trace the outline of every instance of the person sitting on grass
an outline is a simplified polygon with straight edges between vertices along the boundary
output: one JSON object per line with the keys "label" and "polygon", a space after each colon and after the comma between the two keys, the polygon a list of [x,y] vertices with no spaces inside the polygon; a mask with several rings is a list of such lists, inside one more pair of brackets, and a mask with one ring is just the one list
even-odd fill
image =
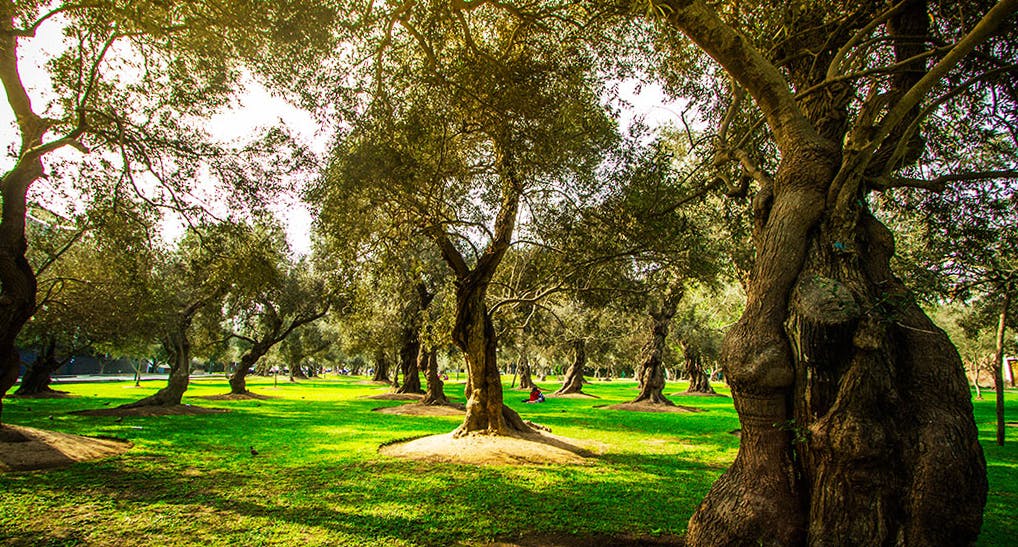
{"label": "person sitting on grass", "polygon": [[526,399],[522,402],[529,403],[540,403],[545,402],[545,398],[543,394],[537,386],[533,386],[530,393],[529,399]]}

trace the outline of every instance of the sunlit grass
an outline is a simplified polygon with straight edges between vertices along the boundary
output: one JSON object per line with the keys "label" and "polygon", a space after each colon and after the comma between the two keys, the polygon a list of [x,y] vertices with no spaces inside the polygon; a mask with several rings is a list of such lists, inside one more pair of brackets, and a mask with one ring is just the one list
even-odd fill
{"label": "sunlit grass", "polygon": [[[74,394],[74,398],[42,400],[9,399],[3,407],[9,423],[87,435],[111,436],[131,440],[136,446],[123,456],[57,470],[0,475],[0,542],[16,545],[426,545],[471,544],[537,532],[583,534],[681,534],[696,505],[736,453],[738,439],[728,433],[739,426],[730,398],[682,396],[677,403],[706,410],[693,414],[620,412],[595,407],[631,400],[637,392],[632,381],[596,382],[583,389],[598,399],[551,399],[543,405],[522,404],[522,392],[506,390],[506,401],[526,418],[551,427],[556,434],[601,443],[604,453],[589,465],[478,467],[401,461],[376,454],[379,445],[388,441],[451,431],[460,418],[396,416],[370,412],[374,408],[400,403],[362,398],[387,391],[360,378],[335,378],[274,385],[272,378],[253,378],[252,390],[273,398],[265,400],[211,401],[197,398],[229,391],[224,377],[193,380],[184,403],[232,410],[226,414],[124,418],[80,416],[69,411],[106,407],[136,400],[162,387],[162,382],[74,384],[58,386]],[[993,446],[993,402],[976,400],[976,416],[988,460],[991,489],[981,544],[1005,544],[1018,533],[1010,514],[1017,501],[1018,428],[1008,428],[1009,447]],[[450,382],[446,392],[462,402],[462,383]],[[1015,392],[1009,393],[1009,413],[1018,410]],[[684,390],[685,384],[670,384],[668,393]],[[260,455],[251,457],[249,446],[255,446]]]}

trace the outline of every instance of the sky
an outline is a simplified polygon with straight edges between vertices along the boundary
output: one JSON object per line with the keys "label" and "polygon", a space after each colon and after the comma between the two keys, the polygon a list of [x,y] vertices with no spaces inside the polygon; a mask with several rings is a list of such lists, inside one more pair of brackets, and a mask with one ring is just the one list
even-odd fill
{"label": "sky", "polygon": [[[323,155],[331,141],[331,130],[320,126],[309,113],[272,94],[251,78],[246,78],[244,90],[234,105],[209,119],[207,128],[214,137],[224,142],[241,141],[263,128],[283,122],[317,154]],[[52,58],[62,46],[58,25],[44,25],[35,39],[22,39],[19,44],[19,63],[22,79],[32,98],[36,112],[44,112],[47,98],[52,96],[50,82],[43,67],[46,59]],[[639,116],[651,129],[664,124],[681,125],[680,115],[681,105],[668,100],[659,86],[643,84],[633,81],[618,82],[620,99],[629,105],[622,107],[620,126],[626,128]],[[286,227],[291,249],[300,255],[310,251],[309,227],[314,214],[299,198],[299,190],[280,196],[270,208]],[[16,136],[13,114],[5,101],[0,107],[0,142],[6,152],[0,159],[0,168],[7,170],[13,163],[18,142]],[[184,230],[184,224],[178,215],[168,214],[162,226],[165,238],[172,240]],[[81,152],[66,146],[51,157],[66,159],[80,158]],[[49,193],[48,181],[44,179],[34,184],[34,191]],[[212,210],[226,206],[221,204],[210,204]]]}

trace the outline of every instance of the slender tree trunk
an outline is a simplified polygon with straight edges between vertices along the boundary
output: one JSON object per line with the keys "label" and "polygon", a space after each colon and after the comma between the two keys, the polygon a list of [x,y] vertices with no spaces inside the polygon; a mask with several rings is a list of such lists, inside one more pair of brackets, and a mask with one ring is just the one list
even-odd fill
{"label": "slender tree trunk", "polygon": [[15,394],[19,396],[28,396],[55,392],[50,386],[52,373],[59,369],[65,363],[56,358],[56,342],[54,338],[50,338],[36,359],[27,369]]}
{"label": "slender tree trunk", "polygon": [[468,373],[465,391],[467,400],[465,420],[455,432],[453,436],[461,436],[473,433],[482,433],[498,435],[508,435],[532,430],[515,411],[504,405],[502,385],[496,358],[497,338],[485,303],[486,283],[478,283],[469,277],[460,280],[457,289],[457,308],[456,319],[452,334],[453,341],[464,354]]}
{"label": "slender tree trunk", "polygon": [[530,365],[529,358],[525,353],[521,353],[520,359],[518,367],[519,383],[519,389],[529,391],[536,386],[533,381],[532,376],[532,369]]}
{"label": "slender tree trunk", "polygon": [[187,335],[188,321],[169,334],[163,341],[163,346],[169,356],[170,372],[167,385],[154,394],[141,400],[118,407],[126,409],[153,406],[172,406],[181,404],[183,394],[185,393],[189,384],[191,353],[191,344]]}
{"label": "slender tree trunk", "polygon": [[982,400],[981,388],[979,383],[980,365],[978,360],[973,361],[973,370],[974,376],[973,383],[975,387],[977,400]]}
{"label": "slender tree trunk", "polygon": [[685,393],[696,394],[714,394],[716,393],[710,383],[709,374],[703,369],[702,356],[695,345],[683,342],[682,347],[683,347],[686,369],[690,379],[690,384]]}
{"label": "slender tree trunk", "polygon": [[1003,371],[1004,349],[1006,327],[1009,317],[1009,309],[1011,301],[1011,287],[1004,286],[1003,302],[1001,308],[996,336],[996,345],[993,364],[994,383],[996,403],[996,441],[999,446],[1003,446],[1005,439],[1004,387]]}
{"label": "slender tree trunk", "polygon": [[403,339],[403,343],[400,353],[400,368],[403,374],[403,385],[396,389],[395,393],[421,394],[424,393],[421,384],[418,364],[419,354],[421,353],[420,334],[419,329],[415,328],[408,328],[404,330]]}
{"label": "slender tree trunk", "polygon": [[427,389],[421,403],[427,405],[447,405],[451,404],[444,392],[444,383],[439,375],[437,353],[432,349],[421,349],[420,356],[420,362],[418,368],[423,368],[425,373]]}
{"label": "slender tree trunk", "polygon": [[587,361],[585,349],[585,340],[581,338],[573,341],[574,360],[566,372],[564,378],[562,387],[554,393],[557,395],[576,393],[582,393],[583,377],[583,371]]}
{"label": "slender tree trunk", "polygon": [[374,364],[374,373],[371,381],[382,382],[390,382],[388,374],[389,364],[384,349],[380,347],[375,349]]}

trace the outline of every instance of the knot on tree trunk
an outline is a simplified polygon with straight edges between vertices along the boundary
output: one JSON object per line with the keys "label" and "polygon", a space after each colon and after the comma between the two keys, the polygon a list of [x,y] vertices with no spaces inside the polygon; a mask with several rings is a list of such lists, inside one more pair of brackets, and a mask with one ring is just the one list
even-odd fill
{"label": "knot on tree trunk", "polygon": [[853,295],[846,285],[837,280],[820,275],[812,275],[800,280],[794,288],[791,301],[793,313],[821,325],[841,325],[857,320],[861,314],[860,308]]}

